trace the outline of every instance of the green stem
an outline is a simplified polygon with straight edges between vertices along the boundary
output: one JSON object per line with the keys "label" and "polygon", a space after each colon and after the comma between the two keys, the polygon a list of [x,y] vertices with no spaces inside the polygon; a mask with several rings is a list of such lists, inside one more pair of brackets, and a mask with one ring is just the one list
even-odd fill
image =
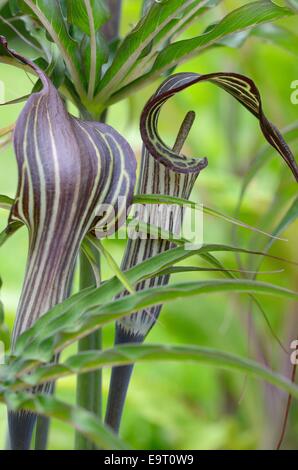
{"label": "green stem", "polygon": [[47,446],[49,430],[50,421],[48,417],[42,416],[38,416],[37,418],[35,436],[35,444],[34,448],[39,451],[42,450],[46,450]]}
{"label": "green stem", "polygon": [[[102,377],[101,370],[89,373],[80,375],[77,378],[77,388],[76,401],[77,405],[84,408],[93,413],[98,417],[102,417]],[[95,278],[91,267],[85,255],[81,251],[80,258],[80,290],[91,286],[95,286],[96,284]],[[91,350],[101,350],[102,346],[102,333],[100,329],[85,338],[81,339],[78,344],[78,351],[81,352]],[[95,449],[94,445],[86,438],[78,432],[76,432],[75,439],[75,450],[90,450]],[[99,257],[95,250],[93,255],[98,257],[98,264],[99,262]]]}
{"label": "green stem", "polygon": [[[118,435],[120,427],[128,390],[134,365],[132,364],[122,366],[114,367],[113,366],[112,371],[105,420],[105,424],[111,428]],[[180,154],[193,125],[196,116],[193,111],[189,111],[186,115],[179,130],[173,149],[176,153]],[[129,332],[125,331],[116,323],[115,342],[114,340],[115,345],[119,345],[129,343],[137,343],[142,344],[146,337],[137,334],[133,335]]]}
{"label": "green stem", "polygon": [[[77,376],[77,395],[76,399],[77,405],[82,407],[92,412],[101,419],[102,415],[102,372],[100,370]],[[121,10],[122,0],[109,0],[108,3],[112,16],[110,21],[104,27],[103,33],[107,40],[112,40],[118,36],[121,14]],[[83,252],[80,253],[80,290],[92,286],[96,285],[96,280],[91,266]],[[102,349],[102,331],[98,330],[85,338],[81,339],[78,343],[78,351],[81,352],[91,350],[96,350],[98,351]],[[95,446],[82,435],[78,432],[75,433],[75,450],[94,450]],[[86,113],[85,119],[90,119],[98,120],[98,112],[94,113],[89,110],[84,110],[84,106],[80,111],[81,114]],[[100,255],[96,247],[90,246],[98,265],[100,272]],[[101,114],[99,118],[100,122],[106,122],[107,116],[107,108]]]}

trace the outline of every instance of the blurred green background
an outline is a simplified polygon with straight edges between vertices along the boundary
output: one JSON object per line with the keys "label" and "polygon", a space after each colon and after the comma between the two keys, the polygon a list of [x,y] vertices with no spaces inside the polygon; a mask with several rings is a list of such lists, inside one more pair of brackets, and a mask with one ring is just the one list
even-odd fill
{"label": "blurred green background", "polygon": [[[281,428],[286,396],[265,384],[248,379],[244,375],[230,373],[214,368],[189,364],[150,364],[136,366],[129,392],[122,428],[122,436],[135,449],[241,449],[274,448]],[[160,119],[160,133],[169,144],[173,142],[180,122],[189,109],[197,111],[197,120],[188,140],[186,150],[188,155],[209,156],[209,166],[199,177],[192,199],[232,216],[235,212],[243,178],[253,159],[264,142],[256,120],[237,104],[233,99],[211,85],[202,84],[182,93],[167,104]],[[205,296],[174,302],[164,307],[159,321],[148,337],[147,342],[205,345],[262,361],[285,374],[290,374],[290,364],[259,312],[251,307],[247,296],[230,294]],[[246,74],[255,80],[262,94],[266,114],[280,129],[298,120],[298,106],[291,103],[291,83],[298,78],[298,57],[271,44],[252,38],[240,49],[216,48],[179,67],[179,71],[195,71],[201,73],[220,71],[233,71]],[[282,160],[275,152],[272,158],[253,180],[246,194],[240,215],[241,220],[268,231],[273,230],[291,204],[296,192],[295,182]],[[27,242],[26,230],[22,228],[0,251],[0,273],[3,283],[1,298],[4,304],[7,324],[12,327],[21,287],[26,262]],[[142,107],[156,87],[156,83],[110,109],[108,122],[125,135],[140,159],[141,141],[138,129],[138,121]],[[259,296],[260,300],[276,334],[287,347],[298,335],[297,305],[286,300]],[[242,247],[264,248],[268,242],[267,238],[241,228],[235,231],[230,224],[205,215],[204,220],[204,242],[237,244]],[[5,100],[11,100],[29,93],[33,87],[29,77],[22,71],[0,63],[0,78],[5,87]],[[0,193],[14,197],[17,179],[16,165],[12,145],[0,150]],[[287,264],[265,260],[261,270],[284,270],[274,274],[259,274],[260,279],[293,289],[298,287],[297,269]],[[297,224],[293,224],[284,234],[288,241],[277,241],[271,251],[275,255],[298,261],[297,236]],[[73,445],[73,430],[53,420],[50,437],[50,449],[71,449]],[[239,6],[246,2],[224,1],[189,30],[188,34],[196,35],[231,8]],[[293,402],[284,447],[298,450],[298,405]],[[137,0],[124,0],[123,34],[137,22],[141,2]],[[0,129],[15,122],[23,104],[0,107]],[[59,380],[57,396],[74,403],[75,387],[74,379]],[[125,242],[106,241],[106,245],[120,264]],[[205,279],[222,275],[197,273],[172,276],[172,280]],[[0,449],[4,446],[6,426],[6,410],[0,406]],[[223,263],[230,268],[237,267],[236,259],[231,255],[218,255]],[[243,266],[253,270],[258,262],[255,257],[241,257]],[[111,346],[113,339],[113,326],[104,329],[104,345]],[[297,19],[288,19],[278,22],[297,32]],[[7,213],[0,210],[0,230],[6,226]],[[106,399],[110,371],[104,371],[104,394]],[[15,40],[14,48],[24,51],[23,46]],[[298,147],[297,141],[291,144],[295,155]],[[110,275],[108,268],[104,266],[105,278]]]}

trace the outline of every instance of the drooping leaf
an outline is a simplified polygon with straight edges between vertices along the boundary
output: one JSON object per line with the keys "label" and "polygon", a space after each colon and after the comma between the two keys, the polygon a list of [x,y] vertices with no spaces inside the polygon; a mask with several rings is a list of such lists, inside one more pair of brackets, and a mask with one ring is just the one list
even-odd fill
{"label": "drooping leaf", "polygon": [[[41,360],[48,360],[43,356],[41,351],[36,355],[31,351],[38,349],[38,345],[34,346],[47,338],[52,338],[62,330],[70,328],[86,311],[108,301],[123,290],[123,286],[117,278],[113,278],[97,289],[87,289],[73,296],[65,301],[61,304],[56,306],[37,321],[28,331],[24,333],[18,338],[14,353],[18,358],[35,357]],[[253,252],[223,245],[207,245],[197,250],[193,251],[186,250],[182,247],[176,248],[160,254],[146,261],[126,272],[126,275],[132,285],[144,279],[149,278],[157,274],[177,262],[181,261],[197,254],[203,255],[213,251],[218,252],[223,251],[234,252],[238,251],[253,254]],[[52,352],[46,353],[46,357],[52,358]],[[32,345],[32,350],[30,351],[30,345]],[[104,323],[107,320],[103,318]]]}
{"label": "drooping leaf", "polygon": [[152,344],[142,345],[133,344],[129,345],[120,345],[108,350],[100,351],[91,351],[75,355],[70,357],[63,363],[59,365],[53,365],[41,367],[30,375],[23,375],[19,383],[12,387],[12,389],[25,387],[29,385],[36,385],[49,380],[53,380],[75,374],[85,373],[99,368],[125,365],[137,362],[141,363],[155,361],[189,361],[201,364],[205,364],[229,370],[233,370],[245,373],[253,377],[267,381],[287,392],[291,391],[294,396],[298,398],[298,386],[293,383],[283,376],[248,359],[225,352],[203,347],[195,346],[177,346]]}
{"label": "drooping leaf", "polygon": [[260,229],[251,226],[239,220],[221,213],[221,212],[206,206],[190,201],[186,199],[163,195],[151,194],[138,194],[134,196],[134,203],[149,204],[168,204],[177,205],[185,208],[189,207],[195,210],[201,211],[205,214],[213,216],[230,223],[247,229],[262,234],[271,238],[275,238],[280,239],[280,238],[263,231]]}
{"label": "drooping leaf", "polygon": [[[244,270],[235,270],[228,268],[221,263],[215,256],[210,253],[199,253],[198,256],[214,268],[198,268],[197,266],[187,267],[171,267],[167,268],[159,274],[168,274],[189,271],[208,271],[208,270],[221,273],[228,279],[237,279],[234,273],[247,273],[256,275],[260,271],[251,271],[251,272]],[[173,241],[176,245],[180,246],[191,245],[191,241],[183,238],[178,239],[172,233],[155,226],[141,223],[139,221],[138,225],[141,232],[151,234],[151,236]],[[257,306],[267,325],[273,337],[284,351],[285,349],[278,337],[275,333],[267,316],[262,306],[255,296],[251,294],[250,295],[252,302]],[[281,272],[284,270],[278,270],[273,272]],[[265,251],[268,253],[269,249]]]}
{"label": "drooping leaf", "polygon": [[96,329],[104,316],[109,321],[115,320],[139,310],[171,301],[208,293],[230,292],[263,294],[280,296],[294,300],[298,300],[298,294],[285,288],[266,283],[247,280],[232,280],[215,280],[201,281],[189,283],[174,284],[170,286],[163,286],[145,290],[101,306],[90,312],[84,315],[83,320],[76,325],[73,325],[71,332],[62,333],[57,340],[55,347],[59,350],[75,338],[81,335],[85,335]]}
{"label": "drooping leaf", "polygon": [[[273,44],[274,45],[282,48],[286,51],[295,55],[297,55],[298,37],[294,32],[276,24],[272,23],[265,23],[248,30],[241,31],[228,35],[214,43],[214,47],[223,46],[227,46],[233,48],[237,48],[242,47],[245,42],[251,37],[255,37]],[[211,26],[210,30],[214,27],[215,26]]]}
{"label": "drooping leaf", "polygon": [[[296,197],[282,218],[276,227],[273,232],[276,236],[280,234],[284,231],[293,223],[297,220],[298,216],[298,197]],[[268,253],[270,249],[273,245],[275,240],[271,239],[266,245],[264,249],[264,253]],[[260,258],[258,269],[259,270],[263,260]],[[257,275],[256,273],[255,277],[255,279]]]}
{"label": "drooping leaf", "polygon": [[[265,145],[257,154],[250,166],[244,177],[241,190],[240,199],[242,200],[247,189],[249,185],[253,179],[256,175],[273,156],[272,148],[267,145]],[[288,142],[294,141],[298,140],[298,121],[285,128],[282,132],[283,135]]]}
{"label": "drooping leaf", "polygon": [[45,71],[47,75],[58,89],[61,86],[65,79],[66,71],[64,62],[58,47],[53,41],[49,39],[47,32],[41,23],[36,18],[32,16],[32,12],[21,0],[17,0],[14,2],[10,2],[10,7],[12,14],[12,18],[5,21],[9,26],[20,39],[22,43],[26,43],[35,55],[38,51],[38,56],[34,61],[38,66],[40,68]]}
{"label": "drooping leaf", "polygon": [[22,226],[22,223],[18,222],[12,222],[7,226],[5,230],[0,233],[0,247],[2,247],[7,240]]}
{"label": "drooping leaf", "polygon": [[[269,284],[237,279],[212,281],[203,281],[162,287],[139,292],[125,297],[116,301],[110,301],[111,297],[118,294],[124,288],[116,278],[95,289],[89,289],[72,297],[62,304],[57,306],[38,320],[30,329],[19,337],[14,353],[21,360],[39,360],[47,361],[55,351],[62,349],[72,342],[105,324],[127,315],[132,312],[175,299],[212,292],[230,291],[252,293],[260,293],[283,296],[295,299],[298,295],[288,290]],[[149,274],[139,270],[151,266],[150,276],[154,276],[157,271],[158,260],[167,259],[168,263],[162,262],[163,269],[173,264],[173,254],[177,262],[197,253],[180,248],[176,248],[163,253],[142,263],[125,273],[131,283],[139,271],[138,280],[147,278]],[[196,251],[203,253],[208,253],[206,247]],[[220,251],[224,247],[218,247]]]}
{"label": "drooping leaf", "polygon": [[84,88],[84,79],[80,64],[78,52],[78,46],[68,33],[67,27],[61,8],[60,2],[56,0],[50,2],[47,0],[23,0],[24,4],[29,8],[31,12],[46,30],[48,34],[59,49],[78,93],[82,97],[86,96],[86,92]]}
{"label": "drooping leaf", "polygon": [[209,46],[216,41],[224,36],[228,35],[237,31],[241,31],[261,23],[276,20],[291,14],[289,10],[279,7],[271,1],[259,1],[255,2],[251,2],[233,11],[228,15],[219,23],[214,26],[210,31],[196,38],[182,41],[171,45],[159,54],[153,67],[151,73],[159,71],[159,73],[174,65],[183,58],[183,60],[195,55],[204,48]]}
{"label": "drooping leaf", "polygon": [[118,450],[127,450],[127,446],[107,428],[102,423],[98,418],[86,410],[72,406],[57,399],[51,396],[39,395],[35,395],[25,393],[14,394],[10,393],[6,395],[5,400],[10,410],[14,410],[15,413],[19,410],[26,410],[38,414],[58,419],[60,421],[69,424],[93,442],[100,448]]}
{"label": "drooping leaf", "polygon": [[274,44],[295,55],[298,55],[298,35],[292,31],[278,25],[272,24],[269,23],[256,28],[252,32],[253,36],[263,39]]}
{"label": "drooping leaf", "polygon": [[[168,268],[162,273],[171,274],[176,274],[190,272],[209,272],[230,273],[251,274],[255,274],[256,272],[257,271],[243,269],[223,268],[210,268],[198,266],[173,266],[175,267]],[[280,273],[284,271],[283,269],[279,269],[278,270],[266,271],[262,271],[258,273],[260,274],[271,274]]]}
{"label": "drooping leaf", "polygon": [[[163,50],[194,22],[199,22],[199,17],[207,12],[221,2],[221,0],[201,0],[200,2],[194,1],[179,15],[178,15],[165,27],[154,38],[134,63],[126,77],[118,83],[117,88],[121,88],[150,71],[158,53]],[[166,73],[172,73],[174,67],[171,67]],[[152,1],[150,6],[154,5],[154,1]]]}
{"label": "drooping leaf", "polygon": [[207,2],[203,0],[172,0],[164,2],[154,2],[148,12],[128,35],[124,40],[119,48],[111,65],[102,80],[99,87],[99,93],[96,99],[100,102],[102,97],[105,101],[112,92],[119,87],[119,83],[124,79],[137,60],[157,36],[159,41],[164,40],[167,35],[175,29],[186,13],[188,14],[190,9],[196,10]]}
{"label": "drooping leaf", "polygon": [[10,198],[9,197],[4,195],[0,195],[0,207],[1,209],[10,210],[14,203],[14,200]]}
{"label": "drooping leaf", "polygon": [[162,74],[174,66],[183,62],[201,53],[205,50],[232,34],[246,30],[262,23],[269,22],[293,14],[291,10],[277,6],[274,2],[263,0],[262,1],[250,2],[243,6],[231,12],[206,33],[194,38],[183,40],[170,44],[159,53],[150,71],[146,75],[142,74],[139,78],[135,77],[131,84],[127,84],[123,89],[113,90],[113,95],[108,103],[115,102],[128,94],[131,89],[136,89],[157,78]]}
{"label": "drooping leaf", "polygon": [[100,240],[98,240],[94,237],[90,237],[89,240],[90,242],[99,252],[105,258],[107,263],[116,277],[119,279],[122,284],[130,293],[134,293],[135,292],[134,288],[126,277],[125,273],[121,271],[121,270],[114,259],[112,255],[105,249]]}

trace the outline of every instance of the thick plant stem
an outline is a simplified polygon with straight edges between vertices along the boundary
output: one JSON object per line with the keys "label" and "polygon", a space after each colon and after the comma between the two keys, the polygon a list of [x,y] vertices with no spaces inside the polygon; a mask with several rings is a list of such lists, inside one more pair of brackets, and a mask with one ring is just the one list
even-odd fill
{"label": "thick plant stem", "polygon": [[49,430],[50,422],[49,418],[43,416],[39,416],[37,419],[35,435],[35,450],[46,450],[47,446]]}
{"label": "thick plant stem", "polygon": [[[102,375],[100,370],[86,374],[82,374],[77,377],[77,390],[76,399],[77,405],[86,409],[95,414],[96,416],[101,417],[102,413]],[[95,278],[91,266],[84,253],[81,252],[80,259],[80,290],[92,286],[96,286]],[[102,332],[99,330],[86,337],[79,341],[78,346],[78,351],[81,352],[91,350],[100,350],[102,346]],[[76,432],[75,439],[75,450],[93,450],[95,449],[94,445],[78,432]],[[94,252],[94,256],[98,256],[98,254]]]}
{"label": "thick plant stem", "polygon": [[[127,393],[130,381],[134,366],[132,365],[114,367],[112,370],[107,407],[105,419],[105,424],[109,426],[118,435],[125,403]],[[115,344],[117,345],[131,343],[142,343],[144,339],[143,337],[138,337],[132,336],[123,331],[119,325],[116,325]]]}

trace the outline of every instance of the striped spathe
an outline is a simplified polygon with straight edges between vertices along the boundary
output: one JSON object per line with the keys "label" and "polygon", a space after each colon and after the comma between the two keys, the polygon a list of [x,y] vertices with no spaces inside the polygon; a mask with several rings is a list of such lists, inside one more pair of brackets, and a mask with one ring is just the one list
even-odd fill
{"label": "striped spathe", "polygon": [[[9,48],[5,39],[0,37],[1,44],[12,56],[33,69],[42,82],[42,90],[30,96],[16,124],[14,135],[14,146],[18,169],[18,187],[14,205],[10,215],[10,222],[19,221],[27,226],[29,237],[28,259],[24,281],[15,321],[13,335],[13,347],[20,334],[26,330],[42,315],[55,305],[68,297],[75,264],[81,243],[88,232],[96,230],[110,233],[118,228],[126,219],[126,208],[131,204],[135,182],[136,160],[133,152],[127,141],[114,129],[105,124],[77,119],[68,113],[58,92],[44,72],[33,63]],[[11,445],[12,449],[25,449],[29,447],[35,418],[33,414],[22,412],[11,413],[9,418]],[[98,217],[102,204],[106,208],[104,216]],[[118,206],[119,197],[127,203]],[[47,385],[42,391],[50,390]]]}

